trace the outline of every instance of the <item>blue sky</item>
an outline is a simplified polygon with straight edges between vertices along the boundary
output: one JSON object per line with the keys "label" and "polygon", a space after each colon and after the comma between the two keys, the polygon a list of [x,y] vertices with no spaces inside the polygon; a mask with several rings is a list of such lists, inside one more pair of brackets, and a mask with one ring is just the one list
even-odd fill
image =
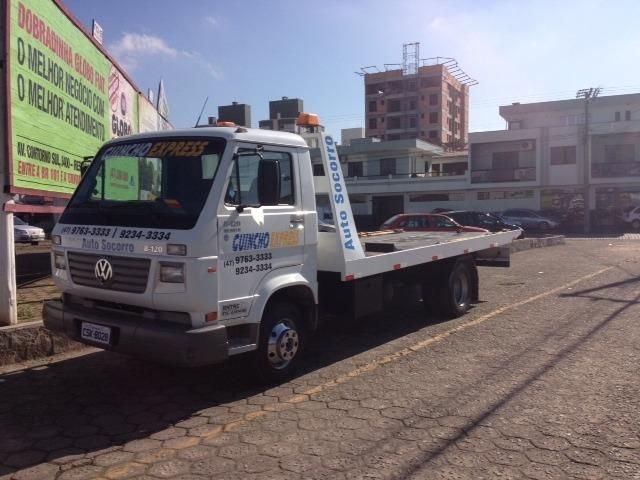
{"label": "blue sky", "polygon": [[205,97],[210,97],[204,116],[217,114],[217,106],[238,102],[251,104],[253,124],[268,117],[268,102],[283,96],[303,98],[306,111],[317,113],[329,132],[338,136],[341,128],[364,126],[363,79],[354,73],[364,66],[402,62],[402,43],[420,42],[420,57],[455,57],[466,72],[481,83],[471,88],[470,131],[504,129],[504,121],[498,116],[498,106],[518,101],[525,103],[574,97],[576,89],[601,86],[605,95],[640,92],[640,34],[637,27],[640,16],[640,3],[635,0],[600,1],[590,0],[575,1],[387,0],[309,2],[284,0],[257,1],[171,0],[64,0],[68,8],[89,28],[93,17],[103,26],[105,47],[120,61],[141,90],[156,89],[159,78],[164,78],[171,111],[170,118],[177,128],[194,125]]}

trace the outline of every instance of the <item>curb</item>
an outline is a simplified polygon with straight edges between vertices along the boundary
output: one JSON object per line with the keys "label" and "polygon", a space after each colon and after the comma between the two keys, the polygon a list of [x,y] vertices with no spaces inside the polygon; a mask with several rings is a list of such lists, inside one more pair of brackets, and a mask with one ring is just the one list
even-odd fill
{"label": "curb", "polygon": [[527,238],[520,240],[514,240],[511,245],[511,253],[514,253],[535,248],[540,248],[545,247],[565,244],[565,236],[561,235],[556,235],[558,236],[554,236],[539,238]]}
{"label": "curb", "polygon": [[[35,321],[16,326],[0,327],[0,366],[46,357],[65,352],[86,348],[86,345],[70,340],[65,337],[56,334],[44,328],[42,321]],[[514,240],[511,245],[511,252],[513,253],[530,249],[565,244],[565,236],[554,236],[541,238],[527,238],[520,240]]]}
{"label": "curb", "polygon": [[16,326],[0,327],[0,366],[51,356],[55,354],[71,351],[87,347],[84,345],[70,340],[65,337],[60,336],[44,328],[42,321],[35,321]]}

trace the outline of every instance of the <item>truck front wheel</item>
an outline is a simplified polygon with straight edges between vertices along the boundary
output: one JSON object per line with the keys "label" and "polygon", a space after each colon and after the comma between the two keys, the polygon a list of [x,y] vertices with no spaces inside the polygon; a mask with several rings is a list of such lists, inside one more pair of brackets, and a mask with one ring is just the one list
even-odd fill
{"label": "truck front wheel", "polygon": [[263,381],[272,382],[279,382],[291,376],[299,362],[301,350],[304,341],[302,314],[297,306],[289,303],[277,303],[268,307],[261,324],[258,348],[255,353],[255,361],[258,374]]}

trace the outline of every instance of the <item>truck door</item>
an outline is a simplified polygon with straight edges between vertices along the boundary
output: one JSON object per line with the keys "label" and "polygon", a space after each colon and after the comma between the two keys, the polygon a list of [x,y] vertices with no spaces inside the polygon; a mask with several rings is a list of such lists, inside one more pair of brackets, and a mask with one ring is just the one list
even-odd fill
{"label": "truck door", "polygon": [[[302,212],[299,180],[296,169],[297,152],[284,148],[268,147],[258,150],[255,145],[240,145],[237,149],[227,182],[226,193],[218,208],[218,243],[219,247],[218,268],[219,277],[218,286],[218,317],[224,319],[247,316],[251,307],[252,298],[261,280],[273,270],[302,264],[303,260],[305,217]],[[268,205],[260,205],[258,192],[259,186],[265,179],[259,177],[265,173],[259,165],[264,161],[276,164],[279,178],[279,187],[275,201]]]}

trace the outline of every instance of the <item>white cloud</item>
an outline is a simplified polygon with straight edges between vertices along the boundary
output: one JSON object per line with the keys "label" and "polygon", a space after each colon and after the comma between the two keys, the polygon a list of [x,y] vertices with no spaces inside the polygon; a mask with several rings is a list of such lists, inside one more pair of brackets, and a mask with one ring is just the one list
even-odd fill
{"label": "white cloud", "polygon": [[440,29],[441,28],[445,26],[445,19],[439,16],[434,18],[429,22],[428,27],[434,30]]}
{"label": "white cloud", "polygon": [[124,68],[132,70],[139,66],[145,57],[156,56],[171,60],[175,60],[180,58],[189,60],[195,63],[205,70],[215,79],[219,79],[221,76],[218,70],[198,52],[180,50],[172,47],[163,39],[154,35],[134,33],[124,33],[121,39],[116,42],[109,47],[109,51],[116,57]]}
{"label": "white cloud", "polygon": [[218,27],[220,24],[220,20],[212,15],[207,15],[209,16],[205,16],[203,20],[204,20],[205,24],[212,27]]}

